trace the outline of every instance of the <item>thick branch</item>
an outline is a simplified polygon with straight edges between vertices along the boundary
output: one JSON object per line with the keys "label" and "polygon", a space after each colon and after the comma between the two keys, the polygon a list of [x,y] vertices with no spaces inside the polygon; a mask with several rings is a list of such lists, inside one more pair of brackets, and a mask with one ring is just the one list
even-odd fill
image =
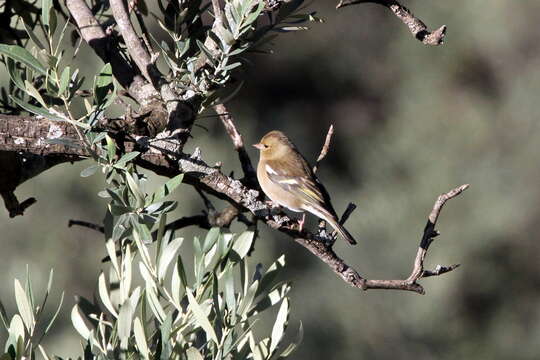
{"label": "thick branch", "polygon": [[395,16],[399,18],[409,29],[415,38],[427,45],[439,45],[443,44],[444,39],[446,32],[446,26],[444,25],[432,32],[430,32],[425,24],[418,18],[413,15],[411,11],[397,1],[395,0],[340,0],[336,8],[340,8],[352,5],[366,3],[373,3],[385,6],[393,12]]}
{"label": "thick branch", "polygon": [[110,0],[110,4],[112,12],[132,60],[136,63],[139,69],[146,79],[155,85],[157,80],[152,72],[154,69],[154,65],[151,61],[150,53],[148,53],[139,37],[136,33],[130,20],[129,15],[125,6],[124,0]]}
{"label": "thick branch", "polygon": [[106,63],[111,63],[114,77],[123,87],[127,89],[130,95],[140,103],[144,104],[157,95],[152,86],[119,54],[117,46],[102,28],[84,0],[66,0],[66,5],[78,28],[82,37],[92,48],[99,57]]}

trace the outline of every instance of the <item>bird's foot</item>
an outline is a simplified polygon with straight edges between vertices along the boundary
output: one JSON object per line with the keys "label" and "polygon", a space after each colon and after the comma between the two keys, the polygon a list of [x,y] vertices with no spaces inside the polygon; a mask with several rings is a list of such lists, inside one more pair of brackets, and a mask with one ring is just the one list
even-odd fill
{"label": "bird's foot", "polygon": [[270,200],[266,201],[265,202],[265,203],[269,209],[271,215],[275,215],[281,213],[283,210],[282,206],[277,203]]}
{"label": "bird's foot", "polygon": [[265,204],[272,209],[281,209],[281,205],[278,204],[278,203],[271,200],[267,200],[266,202],[265,200]]}
{"label": "bird's foot", "polygon": [[336,240],[337,235],[336,232],[330,231],[327,230],[325,221],[321,219],[319,222],[318,229],[318,234],[319,238],[323,241],[326,246],[331,247],[333,246]]}

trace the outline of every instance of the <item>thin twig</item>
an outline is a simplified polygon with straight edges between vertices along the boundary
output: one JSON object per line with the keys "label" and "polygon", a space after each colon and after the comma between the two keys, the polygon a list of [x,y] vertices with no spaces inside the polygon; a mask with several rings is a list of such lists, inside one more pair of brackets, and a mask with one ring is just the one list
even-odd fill
{"label": "thin twig", "polygon": [[427,45],[439,45],[443,44],[446,33],[446,26],[444,25],[432,32],[430,32],[424,22],[414,16],[410,10],[395,0],[340,0],[336,7],[337,9],[344,7],[357,4],[370,3],[378,4],[386,7],[392,11],[396,17],[397,17],[405,24],[416,39]]}
{"label": "thin twig", "polygon": [[236,128],[231,113],[227,109],[224,104],[219,104],[214,106],[214,109],[222,122],[224,127],[232,141],[235,149],[238,153],[239,158],[245,177],[252,182],[255,182],[256,174],[253,165],[244,145],[242,136],[241,135]]}
{"label": "thin twig", "polygon": [[97,231],[101,233],[104,233],[104,226],[103,226],[85,221],[80,220],[76,220],[70,219],[68,223],[68,227],[73,227],[71,226],[75,225],[88,228]]}
{"label": "thin twig", "polygon": [[344,224],[348,219],[352,213],[357,207],[353,202],[349,203],[341,218],[339,222],[340,224],[341,225],[345,225]]}
{"label": "thin twig", "polygon": [[321,150],[320,154],[317,159],[316,162],[315,166],[313,168],[313,172],[316,173],[318,169],[319,165],[319,164],[326,156],[328,152],[331,143],[331,139],[334,132],[334,130],[333,125],[330,125],[329,129],[326,136],[324,144]]}
{"label": "thin twig", "polygon": [[37,201],[33,196],[29,198],[20,203],[19,202],[13,191],[4,191],[0,188],[0,194],[4,201],[5,206],[8,211],[10,219],[19,215],[23,216],[26,209]]}

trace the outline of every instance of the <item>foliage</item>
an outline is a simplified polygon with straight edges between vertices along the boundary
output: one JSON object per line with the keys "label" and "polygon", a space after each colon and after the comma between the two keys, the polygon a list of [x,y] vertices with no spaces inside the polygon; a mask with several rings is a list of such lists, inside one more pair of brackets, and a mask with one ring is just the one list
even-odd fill
{"label": "foliage", "polygon": [[[90,176],[99,170],[105,175],[106,186],[98,195],[109,200],[104,221],[105,246],[108,254],[109,268],[100,274],[98,281],[99,302],[80,298],[71,312],[73,325],[84,341],[84,359],[130,358],[207,359],[275,359],[288,357],[300,342],[301,336],[287,347],[282,345],[289,318],[289,283],[275,281],[286,263],[283,255],[264,272],[260,264],[251,270],[247,256],[255,234],[247,231],[240,234],[226,233],[217,228],[211,229],[204,239],[193,239],[193,254],[180,253],[185,239],[167,226],[167,215],[178,206],[176,201],[166,199],[182,182],[183,174],[172,178],[151,194],[145,192],[146,177],[131,162],[141,154],[135,151],[123,153],[111,137],[95,127],[118,96],[118,87],[110,64],[105,64],[89,85],[72,62],[78,51],[74,49],[70,60],[61,46],[71,24],[66,20],[61,26],[61,19],[51,0],[42,0],[40,13],[34,18],[32,12],[20,20],[27,36],[26,44],[0,44],[0,50],[11,81],[9,92],[3,91],[1,107],[12,112],[26,112],[55,121],[69,122],[75,127],[81,142],[95,163],[81,172],[82,177]],[[209,8],[194,0],[181,10],[173,1],[164,7],[160,2],[161,16],[153,16],[170,37],[169,42],[153,39],[168,69],[165,75],[182,93],[190,90],[201,96],[206,106],[220,100],[222,89],[230,96],[233,72],[242,65],[241,53],[258,48],[269,32],[301,30],[287,22],[290,16],[294,23],[310,20],[308,16],[295,14],[303,1],[291,1],[268,23],[259,25],[264,7],[263,0],[228,0],[225,4],[225,16],[219,24],[209,29],[200,21]],[[9,320],[4,310],[1,318],[9,334],[2,359],[36,358],[36,348],[44,358],[51,358],[39,342],[49,331],[62,304],[41,334],[36,332],[52,283],[52,273],[42,305],[35,304],[29,275],[24,288],[15,280],[15,296],[19,312]],[[260,338],[254,333],[260,313],[279,306],[271,332]],[[107,5],[101,2],[94,11],[101,21],[109,16]],[[78,147],[70,139],[55,139],[51,141]],[[143,2],[139,2],[140,11],[148,14]],[[193,267],[186,266],[188,255],[192,257]]]}

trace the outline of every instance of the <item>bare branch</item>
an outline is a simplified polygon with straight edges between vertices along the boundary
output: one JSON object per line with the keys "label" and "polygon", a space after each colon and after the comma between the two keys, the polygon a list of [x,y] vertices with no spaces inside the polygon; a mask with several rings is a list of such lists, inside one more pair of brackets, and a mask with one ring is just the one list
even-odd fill
{"label": "bare branch", "polygon": [[415,38],[427,45],[442,45],[446,34],[446,26],[444,25],[432,32],[430,32],[425,24],[419,19],[413,15],[411,11],[397,1],[395,0],[340,0],[336,8],[340,8],[352,5],[366,3],[373,3],[385,6],[393,12],[395,16],[399,18],[409,29]]}
{"label": "bare branch", "polygon": [[256,174],[250,158],[244,146],[243,139],[240,133],[238,132],[234,123],[232,115],[230,114],[224,104],[220,104],[213,107],[218,115],[224,126],[227,132],[233,143],[234,148],[238,152],[239,158],[245,177],[250,181],[256,183]]}
{"label": "bare branch", "polygon": [[88,222],[87,221],[77,220],[70,219],[68,223],[68,227],[73,227],[71,226],[75,225],[88,228],[97,231],[101,233],[104,233],[104,226]]}
{"label": "bare branch", "polygon": [[341,225],[345,225],[344,224],[348,219],[357,206],[353,203],[349,203],[341,218],[339,222]]}
{"label": "bare branch", "polygon": [[9,217],[12,218],[19,215],[24,215],[24,211],[30,206],[37,202],[36,198],[31,197],[25,200],[20,204],[18,200],[13,191],[1,191],[0,194],[4,201],[4,204],[9,213]]}
{"label": "bare branch", "polygon": [[326,156],[328,152],[330,145],[332,136],[334,132],[334,130],[333,125],[330,125],[329,129],[326,136],[325,141],[320,153],[319,157],[317,158],[315,166],[313,168],[313,172],[316,173],[318,169],[319,165],[319,164]]}

